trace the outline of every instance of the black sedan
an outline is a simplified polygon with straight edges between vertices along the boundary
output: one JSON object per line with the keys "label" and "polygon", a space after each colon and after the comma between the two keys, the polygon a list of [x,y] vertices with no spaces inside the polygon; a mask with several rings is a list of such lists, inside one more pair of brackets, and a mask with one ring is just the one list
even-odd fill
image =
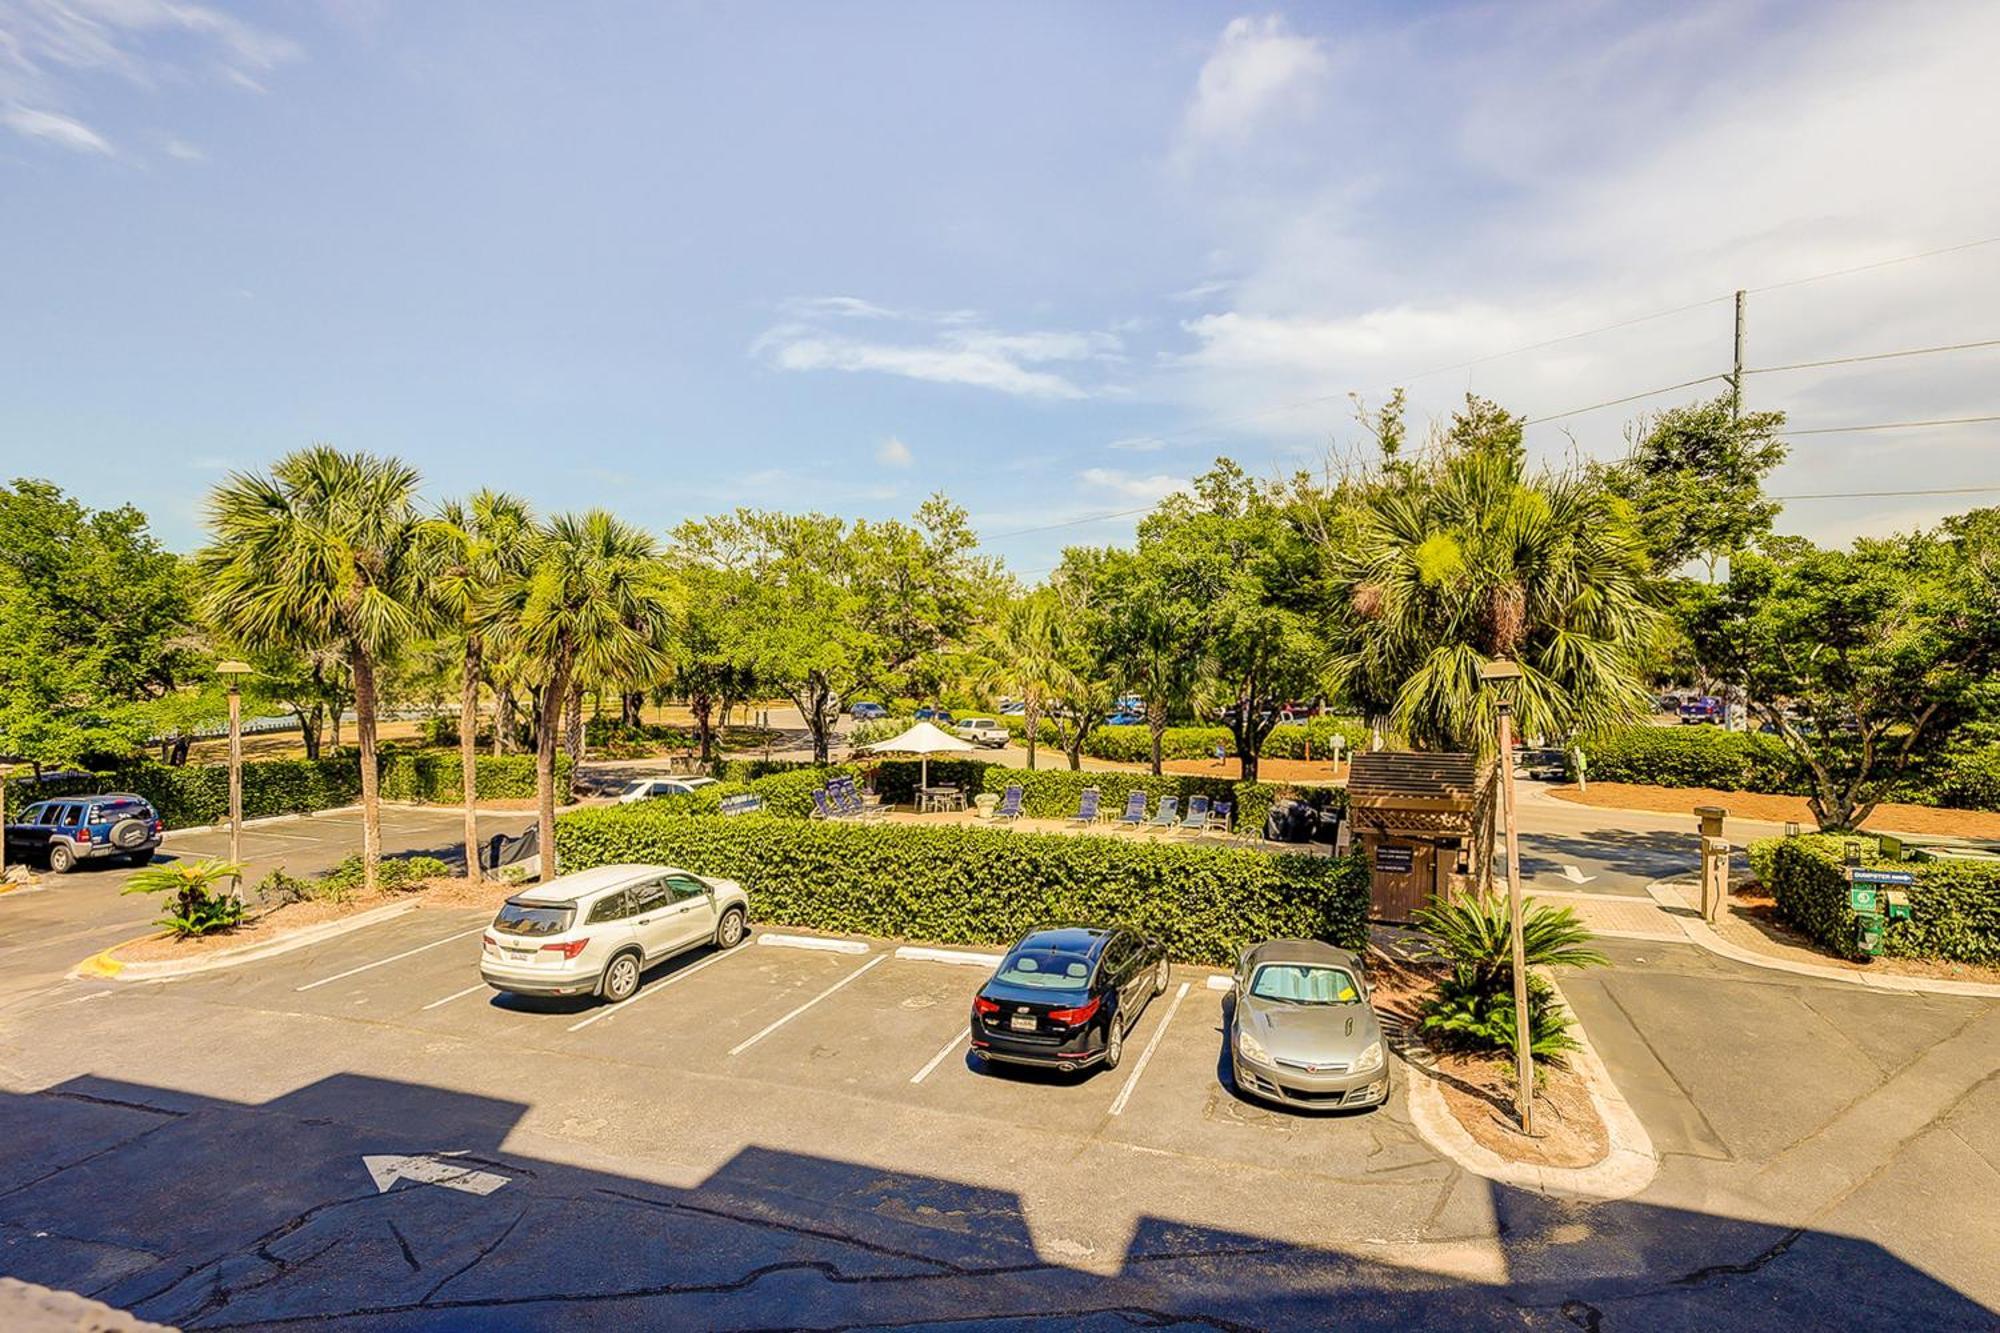
{"label": "black sedan", "polygon": [[1011,949],[972,1003],[971,1044],[974,1054],[984,1059],[1070,1070],[1095,1066],[1114,1069],[1120,1061],[1126,1036],[1152,998],[1163,992],[1169,982],[1170,964],[1159,941],[1128,930],[1077,926],[1033,931]]}

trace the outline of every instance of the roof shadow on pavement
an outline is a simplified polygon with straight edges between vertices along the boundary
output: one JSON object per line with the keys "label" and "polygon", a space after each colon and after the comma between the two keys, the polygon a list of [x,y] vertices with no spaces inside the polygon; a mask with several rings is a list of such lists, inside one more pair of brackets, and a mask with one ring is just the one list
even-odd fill
{"label": "roof shadow on pavement", "polygon": [[[330,1328],[849,1327],[901,1324],[1079,1327],[1641,1327],[1992,1328],[1994,1313],[1868,1240],[1632,1202],[1580,1205],[1476,1181],[1497,1227],[1506,1271],[1469,1278],[1436,1262],[1447,1246],[1377,1247],[1366,1254],[1142,1215],[1129,1233],[1081,1238],[1104,1248],[1084,1261],[1040,1250],[1029,1221],[1039,1173],[1063,1165],[1036,1161],[1009,1190],[800,1153],[748,1146],[693,1186],[671,1186],[505,1151],[525,1105],[414,1083],[340,1074],[255,1105],[87,1077],[33,1094],[0,1094],[0,1273],[89,1295],[147,1318],[191,1328],[307,1323]],[[1103,1182],[1112,1197],[1143,1174]]]}

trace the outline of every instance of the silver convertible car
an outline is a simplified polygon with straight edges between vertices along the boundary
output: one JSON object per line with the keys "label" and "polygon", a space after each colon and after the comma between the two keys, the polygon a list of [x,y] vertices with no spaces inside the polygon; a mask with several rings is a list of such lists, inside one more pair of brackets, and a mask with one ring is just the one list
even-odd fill
{"label": "silver convertible car", "polygon": [[1386,1053],[1360,961],[1352,952],[1312,940],[1275,940],[1253,946],[1242,954],[1235,973],[1236,992],[1227,1037],[1235,1085],[1244,1093],[1289,1106],[1316,1109],[1373,1107],[1386,1100],[1389,1089]]}

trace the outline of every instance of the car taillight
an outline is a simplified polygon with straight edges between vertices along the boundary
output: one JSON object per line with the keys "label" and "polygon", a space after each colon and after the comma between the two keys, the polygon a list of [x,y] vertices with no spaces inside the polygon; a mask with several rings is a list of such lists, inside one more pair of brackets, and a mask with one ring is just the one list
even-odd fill
{"label": "car taillight", "polygon": [[1001,1008],[998,1003],[982,997],[976,997],[974,1003],[975,1011],[983,1016],[997,1014]]}
{"label": "car taillight", "polygon": [[151,830],[154,835],[163,834],[164,830],[164,824],[162,819],[156,818],[152,823]]}
{"label": "car taillight", "polygon": [[74,836],[76,842],[88,844],[93,840],[89,828],[78,828]]}
{"label": "car taillight", "polygon": [[579,955],[588,944],[588,938],[564,942],[541,945],[541,951],[551,951],[560,953],[566,960],[572,960]]}
{"label": "car taillight", "polygon": [[1074,1026],[1087,1022],[1097,1011],[1102,997],[1090,1000],[1087,1004],[1075,1008],[1051,1010],[1047,1015],[1050,1021],[1059,1025]]}
{"label": "car taillight", "polygon": [[491,934],[482,934],[482,941],[484,946],[490,948],[499,948],[499,942]]}

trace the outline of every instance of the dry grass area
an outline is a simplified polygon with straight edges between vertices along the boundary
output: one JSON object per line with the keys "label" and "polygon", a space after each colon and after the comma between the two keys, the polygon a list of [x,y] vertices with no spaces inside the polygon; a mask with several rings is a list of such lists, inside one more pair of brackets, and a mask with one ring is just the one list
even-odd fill
{"label": "dry grass area", "polygon": [[162,932],[116,948],[113,955],[120,962],[149,962],[194,959],[271,942],[288,933],[332,922],[396,902],[415,900],[420,908],[443,909],[481,907],[496,908],[514,889],[491,880],[476,886],[464,876],[435,879],[411,889],[366,895],[354,893],[341,900],[315,899],[262,910],[253,904],[245,923],[232,930],[190,939],[178,939]]}
{"label": "dry grass area", "polygon": [[[1550,787],[1550,794],[1565,801],[1596,807],[1691,815],[1696,806],[1721,806],[1733,817],[1777,823],[1796,822],[1810,829],[1816,825],[1804,798],[1700,788],[1670,788],[1628,783],[1591,782],[1583,793],[1568,785]],[[2000,838],[2000,812],[1954,810],[1884,802],[1864,823],[1864,827],[1878,832],[1973,838]]]}
{"label": "dry grass area", "polygon": [[1532,1138],[1520,1133],[1515,1120],[1512,1058],[1488,1053],[1432,1053],[1415,1039],[1422,1007],[1442,974],[1442,966],[1397,959],[1372,949],[1368,961],[1372,1000],[1394,1045],[1407,1059],[1425,1068],[1438,1080],[1448,1109],[1476,1142],[1508,1160],[1557,1167],[1586,1167],[1602,1160],[1609,1150],[1608,1133],[1591,1101],[1587,1084],[1572,1068],[1546,1062],[1538,1064],[1539,1084],[1535,1095],[1536,1133]]}
{"label": "dry grass area", "polygon": [[1732,889],[1725,918],[1716,927],[1733,944],[1781,959],[1833,967],[1859,974],[1887,975],[2000,984],[2000,967],[1938,960],[1884,957],[1866,961],[1849,960],[1826,951],[1818,942],[1792,926],[1780,916],[1775,899],[1754,881]]}

